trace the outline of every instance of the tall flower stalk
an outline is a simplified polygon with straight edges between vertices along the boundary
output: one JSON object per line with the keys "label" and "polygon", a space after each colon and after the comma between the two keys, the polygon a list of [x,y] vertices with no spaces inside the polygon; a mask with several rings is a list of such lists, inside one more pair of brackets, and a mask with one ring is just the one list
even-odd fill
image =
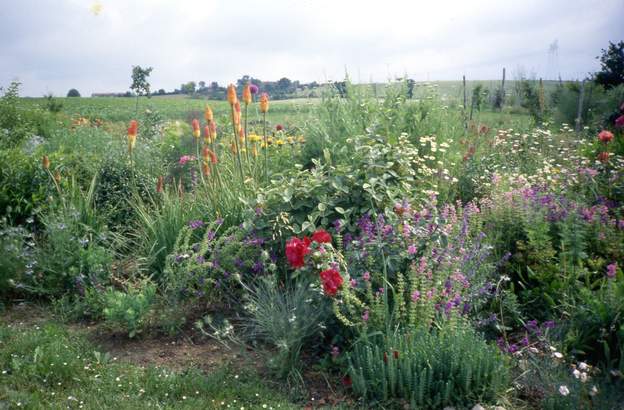
{"label": "tall flower stalk", "polygon": [[245,105],[244,118],[244,134],[246,154],[246,159],[249,164],[249,154],[248,131],[248,108],[252,101],[252,94],[250,84],[246,83],[243,89],[242,98]]}
{"label": "tall flower stalk", "polygon": [[263,130],[264,152],[264,168],[265,180],[268,185],[268,140],[266,128],[266,114],[269,108],[269,101],[267,93],[262,93],[259,103],[260,111],[263,116]]}
{"label": "tall flower stalk", "polygon": [[242,183],[244,179],[244,175],[240,155],[240,149],[238,141],[239,128],[240,124],[240,104],[238,101],[236,93],[236,89],[234,85],[230,84],[227,89],[227,98],[231,108],[232,118],[233,131],[234,143],[236,154],[237,161],[240,174],[241,181]]}
{"label": "tall flower stalk", "polygon": [[133,185],[133,187],[136,187],[135,178],[134,166],[133,155],[135,145],[138,132],[138,122],[135,120],[131,120],[130,125],[127,131],[128,149]]}

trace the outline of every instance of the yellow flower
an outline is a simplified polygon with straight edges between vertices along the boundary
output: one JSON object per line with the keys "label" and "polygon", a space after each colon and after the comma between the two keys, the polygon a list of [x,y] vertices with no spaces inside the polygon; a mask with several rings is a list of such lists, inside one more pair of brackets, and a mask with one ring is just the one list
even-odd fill
{"label": "yellow flower", "polygon": [[282,139],[278,139],[275,141],[276,145],[279,145],[280,146],[284,144],[284,141]]}
{"label": "yellow flower", "polygon": [[260,142],[262,139],[262,137],[256,134],[252,134],[248,135],[249,142]]}
{"label": "yellow flower", "polygon": [[290,136],[287,137],[287,142],[292,145],[293,143],[294,145],[295,140],[294,142],[294,137]]}

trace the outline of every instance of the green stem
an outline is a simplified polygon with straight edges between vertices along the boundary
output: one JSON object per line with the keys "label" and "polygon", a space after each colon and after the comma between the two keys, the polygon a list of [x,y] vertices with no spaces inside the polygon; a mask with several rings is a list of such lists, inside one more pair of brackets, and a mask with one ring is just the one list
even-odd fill
{"label": "green stem", "polygon": [[268,152],[267,154],[268,148],[268,140],[266,130],[266,113],[263,113],[263,129],[264,151],[264,165],[265,181],[268,186]]}
{"label": "green stem", "polygon": [[241,181],[244,185],[244,175],[242,167],[242,163],[240,157],[240,152],[238,140],[238,134],[235,122],[234,121],[234,112],[235,110],[234,105],[231,105],[232,117],[232,122],[234,134],[234,141],[236,149],[236,154],[238,166],[240,174]]}
{"label": "green stem", "polygon": [[246,103],[245,106],[245,111],[244,130],[245,144],[246,154],[246,158],[248,165],[249,163],[249,155],[248,134],[248,105],[250,105]]}

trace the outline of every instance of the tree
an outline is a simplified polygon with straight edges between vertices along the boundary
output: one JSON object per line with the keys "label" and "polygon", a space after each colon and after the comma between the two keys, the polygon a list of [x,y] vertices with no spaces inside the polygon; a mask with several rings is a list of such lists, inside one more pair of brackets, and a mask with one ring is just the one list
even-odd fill
{"label": "tree", "polygon": [[138,107],[139,97],[142,95],[150,96],[150,85],[148,81],[148,78],[151,73],[153,69],[152,67],[143,68],[139,66],[132,66],[132,83],[130,89],[136,94],[136,98],[135,117],[138,113]]}
{"label": "tree", "polygon": [[612,88],[624,83],[624,41],[621,41],[617,44],[609,42],[608,50],[602,49],[602,55],[596,58],[600,60],[601,64],[601,70],[595,74],[594,81],[598,84],[602,85],[606,89]]}
{"label": "tree", "polygon": [[67,97],[79,97],[81,96],[78,90],[74,88],[73,88],[69,90],[67,94]]}
{"label": "tree", "polygon": [[166,93],[166,91],[165,90],[161,88],[161,89],[158,90],[157,94],[160,95],[165,95]]}
{"label": "tree", "polygon": [[181,87],[181,92],[184,94],[194,94],[196,89],[196,84],[194,81],[190,81],[185,84],[182,84]]}

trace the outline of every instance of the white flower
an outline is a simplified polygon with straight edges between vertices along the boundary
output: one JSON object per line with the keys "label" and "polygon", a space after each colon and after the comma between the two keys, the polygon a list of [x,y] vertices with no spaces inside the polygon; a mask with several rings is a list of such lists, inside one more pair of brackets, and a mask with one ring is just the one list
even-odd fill
{"label": "white flower", "polygon": [[589,394],[592,396],[594,396],[598,394],[598,390],[596,386],[594,384],[590,390]]}
{"label": "white flower", "polygon": [[578,368],[583,371],[587,370],[588,369],[588,365],[584,362],[580,362],[578,365]]}
{"label": "white flower", "polygon": [[574,369],[573,373],[572,371],[573,376],[577,379],[581,376],[581,372],[577,369]]}
{"label": "white flower", "polygon": [[582,383],[586,383],[588,379],[588,377],[587,373],[583,372],[580,375],[580,379]]}
{"label": "white flower", "polygon": [[562,359],[563,357],[563,355],[559,352],[555,352],[554,351],[553,356],[558,359]]}
{"label": "white flower", "polygon": [[566,385],[561,385],[558,390],[559,392],[562,396],[566,396],[569,395],[570,392]]}

